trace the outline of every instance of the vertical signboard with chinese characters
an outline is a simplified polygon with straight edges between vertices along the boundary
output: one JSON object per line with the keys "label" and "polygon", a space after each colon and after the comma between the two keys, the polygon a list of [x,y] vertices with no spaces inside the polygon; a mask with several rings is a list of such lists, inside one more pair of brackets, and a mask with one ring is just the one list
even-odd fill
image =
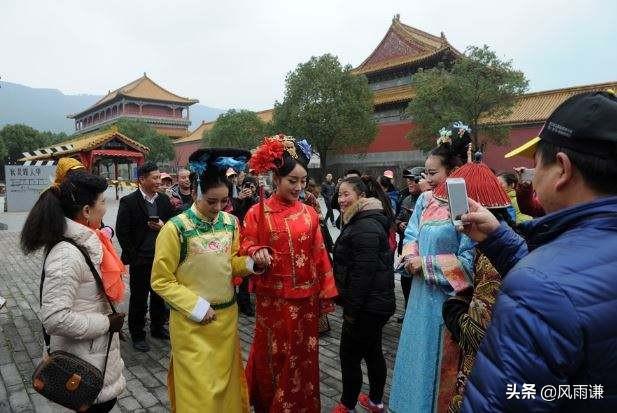
{"label": "vertical signboard with chinese characters", "polygon": [[41,192],[51,185],[56,168],[56,165],[5,165],[7,212],[14,212],[29,211],[37,200]]}

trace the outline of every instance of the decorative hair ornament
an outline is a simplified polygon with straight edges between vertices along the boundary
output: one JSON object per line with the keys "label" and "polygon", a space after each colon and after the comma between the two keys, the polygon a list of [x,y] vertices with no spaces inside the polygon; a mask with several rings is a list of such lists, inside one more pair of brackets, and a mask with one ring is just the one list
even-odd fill
{"label": "decorative hair ornament", "polygon": [[250,169],[254,169],[258,174],[262,174],[280,167],[283,163],[282,159],[285,151],[293,158],[298,160],[299,156],[297,152],[296,145],[307,159],[310,159],[312,152],[310,144],[304,139],[298,142],[295,141],[293,137],[280,134],[270,137],[265,137],[262,144],[256,148],[249,162]]}
{"label": "decorative hair ornament", "polygon": [[462,121],[458,121],[454,123],[453,123],[452,127],[453,129],[457,129],[459,133],[463,132],[471,133],[472,129],[467,125],[461,122]]}
{"label": "decorative hair ornament", "polygon": [[444,127],[439,130],[439,134],[440,136],[437,141],[437,146],[447,143],[451,143],[452,141],[452,132],[451,130]]}
{"label": "decorative hair ornament", "polygon": [[207,170],[208,166],[204,159],[199,161],[194,161],[189,163],[188,167],[189,171],[196,173],[197,185],[197,199],[202,199],[201,182],[200,176]]}
{"label": "decorative hair ornament", "polygon": [[306,159],[310,161],[310,160],[312,156],[312,148],[310,144],[306,139],[303,139],[297,142],[296,143],[296,144],[300,149],[304,155]]}
{"label": "decorative hair ornament", "polygon": [[225,171],[229,168],[233,169],[237,172],[245,170],[247,161],[246,157],[237,157],[239,158],[224,156],[223,157],[219,157],[214,161],[214,165],[221,171],[225,170]]}

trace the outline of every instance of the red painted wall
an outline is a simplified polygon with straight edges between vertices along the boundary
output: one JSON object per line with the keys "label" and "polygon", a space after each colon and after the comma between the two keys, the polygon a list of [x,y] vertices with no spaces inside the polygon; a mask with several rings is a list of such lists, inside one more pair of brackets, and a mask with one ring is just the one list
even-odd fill
{"label": "red painted wall", "polygon": [[403,122],[389,123],[383,123],[378,125],[378,133],[374,141],[369,146],[367,150],[368,153],[399,151],[412,150],[412,143],[405,137],[414,125],[408,121],[401,121]]}
{"label": "red painted wall", "polygon": [[[173,117],[173,110],[167,107],[155,105],[142,105],[142,114],[145,116],[168,117]],[[181,113],[181,108],[177,110]],[[179,116],[174,116],[177,117]]]}
{"label": "red painted wall", "polygon": [[188,156],[196,150],[202,147],[202,141],[197,141],[188,143],[174,145],[175,147],[176,156],[175,158],[177,165],[184,166],[188,165]]}
{"label": "red painted wall", "polygon": [[[509,170],[515,166],[533,167],[533,162],[525,158],[518,157],[506,159],[503,156],[510,151],[526,142],[532,137],[536,136],[542,125],[514,127],[511,130],[508,144],[504,146],[489,145],[483,160],[490,167],[498,171]],[[405,137],[414,126],[412,122],[403,122],[378,124],[379,130],[377,136],[367,150],[369,153],[413,150],[413,144]]]}
{"label": "red painted wall", "polygon": [[509,143],[504,146],[489,145],[484,156],[484,162],[490,167],[499,172],[509,170],[516,166],[521,166],[533,168],[533,160],[521,157],[516,157],[505,159],[504,155],[512,150],[525,143],[531,138],[537,136],[540,130],[542,125],[514,127],[510,130]]}

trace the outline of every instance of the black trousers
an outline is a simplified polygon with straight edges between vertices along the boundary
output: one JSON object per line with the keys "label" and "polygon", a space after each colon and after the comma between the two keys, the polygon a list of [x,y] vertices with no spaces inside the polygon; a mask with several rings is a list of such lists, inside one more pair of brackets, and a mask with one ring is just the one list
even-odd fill
{"label": "black trousers", "polygon": [[325,203],[327,210],[327,212],[324,219],[324,222],[328,222],[329,217],[331,222],[334,226],[334,217],[331,200],[326,200]]}
{"label": "black trousers", "polygon": [[369,398],[374,402],[378,403],[382,401],[384,389],[386,381],[387,369],[382,349],[382,330],[388,318],[364,314],[360,314],[352,324],[345,319],[343,323],[340,344],[340,357],[343,387],[341,402],[349,409],[355,408],[362,386],[363,378],[361,367],[361,361],[365,360],[368,372],[369,384]]}
{"label": "black trousers", "polygon": [[402,292],[403,292],[405,304],[405,309],[403,310],[406,310],[409,299],[410,292],[412,283],[412,277],[409,277],[401,276],[400,280]]}
{"label": "black trousers", "polygon": [[250,294],[248,290],[249,282],[249,277],[244,277],[241,283],[238,288],[238,304],[241,310],[249,309],[252,305],[250,299]]}
{"label": "black trousers", "polygon": [[117,401],[117,397],[108,401],[90,406],[91,407],[84,411],[90,413],[107,413],[112,410],[115,405]]}
{"label": "black trousers", "polygon": [[135,263],[132,263],[129,268],[130,276],[130,295],[128,320],[129,322],[129,330],[133,341],[144,340],[146,335],[144,330],[145,326],[145,318],[148,307],[148,297],[150,297],[149,313],[150,315],[150,331],[157,331],[163,328],[168,319],[169,311],[166,307],[163,299],[152,290],[150,284],[152,265],[152,259],[144,258],[138,258]]}

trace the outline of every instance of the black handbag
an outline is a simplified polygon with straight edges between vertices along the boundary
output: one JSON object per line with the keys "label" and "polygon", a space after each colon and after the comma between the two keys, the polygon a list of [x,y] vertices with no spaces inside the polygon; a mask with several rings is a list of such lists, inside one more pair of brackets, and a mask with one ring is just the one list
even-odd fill
{"label": "black handbag", "polygon": [[[104,377],[113,334],[109,332],[109,337],[103,371],[86,361],[70,353],[60,350],[50,352],[50,338],[43,326],[43,332],[47,353],[35,369],[32,378],[32,385],[35,390],[49,400],[70,409],[77,411],[85,411],[93,404],[103,387]],[[110,305],[113,314],[117,312],[105,292],[102,281],[85,248],[65,237],[62,241],[69,242],[82,253],[97,283]],[[45,273],[43,264],[40,287],[40,298],[42,302],[42,292]]]}

